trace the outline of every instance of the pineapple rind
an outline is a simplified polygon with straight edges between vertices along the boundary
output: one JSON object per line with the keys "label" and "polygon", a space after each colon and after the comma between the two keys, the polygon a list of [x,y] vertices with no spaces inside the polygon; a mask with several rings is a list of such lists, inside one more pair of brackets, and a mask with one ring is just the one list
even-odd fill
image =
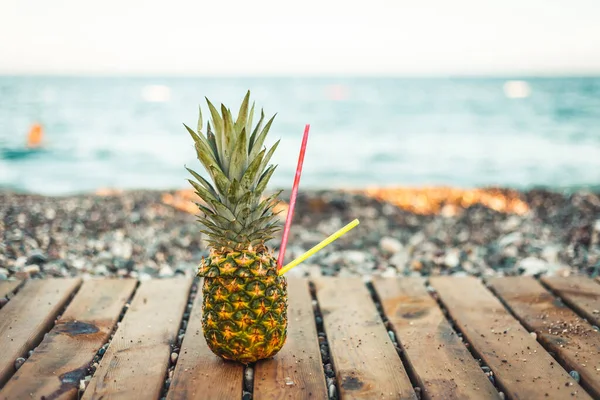
{"label": "pineapple rind", "polygon": [[[204,336],[211,351],[222,358],[236,361],[246,364],[275,355],[284,345],[287,335],[287,282],[284,276],[276,276],[276,259],[270,256],[264,273],[257,274],[265,260],[264,254],[258,254],[254,263],[248,263],[249,255],[244,252],[238,252],[236,257],[228,255],[206,259],[203,264],[220,264],[227,272],[221,275],[205,276],[203,287],[203,318],[202,323]],[[232,274],[228,271],[236,271]]]}

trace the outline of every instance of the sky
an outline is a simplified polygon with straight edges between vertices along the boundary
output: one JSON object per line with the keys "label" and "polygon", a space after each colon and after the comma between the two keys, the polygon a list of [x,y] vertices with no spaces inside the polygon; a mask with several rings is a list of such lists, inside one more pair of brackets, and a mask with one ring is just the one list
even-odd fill
{"label": "sky", "polygon": [[0,5],[0,74],[155,75],[410,75],[598,75],[600,69],[600,0],[305,0],[294,2],[275,0],[230,1],[174,0],[105,0],[96,2],[76,0],[1,0]]}

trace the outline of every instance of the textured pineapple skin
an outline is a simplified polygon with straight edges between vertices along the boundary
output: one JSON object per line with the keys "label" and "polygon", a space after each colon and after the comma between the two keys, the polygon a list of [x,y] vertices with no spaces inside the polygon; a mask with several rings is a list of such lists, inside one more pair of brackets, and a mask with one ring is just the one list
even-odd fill
{"label": "textured pineapple skin", "polygon": [[211,351],[222,358],[246,364],[274,356],[284,345],[287,335],[287,282],[284,276],[277,276],[276,261],[272,256],[263,254],[258,255],[250,251],[232,253],[222,256],[212,257],[204,260],[199,275],[204,276],[202,291],[203,299],[203,311],[202,324],[204,337]]}

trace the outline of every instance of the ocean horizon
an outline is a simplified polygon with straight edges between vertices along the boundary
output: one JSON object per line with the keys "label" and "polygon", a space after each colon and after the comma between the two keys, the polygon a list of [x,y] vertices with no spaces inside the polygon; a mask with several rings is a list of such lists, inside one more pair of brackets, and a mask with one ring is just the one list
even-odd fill
{"label": "ocean horizon", "polygon": [[[418,78],[368,77],[232,77],[0,76],[0,189],[52,195],[62,195],[93,191],[99,188],[134,189],[177,189],[188,186],[185,165],[204,175],[204,170],[196,158],[191,140],[182,123],[195,128],[200,104],[206,121],[208,117],[205,96],[215,103],[224,103],[235,114],[246,91],[250,90],[258,108],[263,107],[267,117],[277,113],[267,144],[282,140],[271,162],[279,164],[269,188],[288,188],[292,183],[304,126],[310,123],[311,129],[300,187],[306,189],[358,188],[376,186],[405,186],[502,187],[525,189],[542,187],[555,190],[600,189],[600,77],[422,77]],[[29,150],[25,147],[28,131],[34,123],[41,123],[44,134],[44,145],[41,149]]]}

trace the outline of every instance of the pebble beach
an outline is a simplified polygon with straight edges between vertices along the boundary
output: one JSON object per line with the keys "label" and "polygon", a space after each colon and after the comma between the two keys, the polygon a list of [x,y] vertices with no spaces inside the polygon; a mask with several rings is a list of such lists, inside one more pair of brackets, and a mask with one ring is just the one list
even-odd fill
{"label": "pebble beach", "polygon": [[[289,262],[355,218],[360,220],[359,226],[289,272],[288,276],[350,276],[373,277],[454,275],[458,276],[561,275],[583,274],[596,277],[600,272],[600,193],[582,191],[566,194],[543,190],[518,191],[516,195],[525,209],[500,211],[475,201],[467,206],[445,206],[428,212],[400,205],[365,192],[336,190],[332,191],[301,191],[298,198],[285,261]],[[78,276],[133,277],[141,280],[194,274],[201,259],[209,253],[195,215],[165,201],[165,196],[177,196],[176,192],[146,191],[124,191],[56,197],[22,194],[8,191],[0,192],[0,280],[13,279]],[[281,238],[277,236],[267,244],[277,253]],[[280,199],[289,199],[289,192],[282,192]],[[283,224],[287,210],[280,213]],[[493,191],[501,196],[506,190]]]}

